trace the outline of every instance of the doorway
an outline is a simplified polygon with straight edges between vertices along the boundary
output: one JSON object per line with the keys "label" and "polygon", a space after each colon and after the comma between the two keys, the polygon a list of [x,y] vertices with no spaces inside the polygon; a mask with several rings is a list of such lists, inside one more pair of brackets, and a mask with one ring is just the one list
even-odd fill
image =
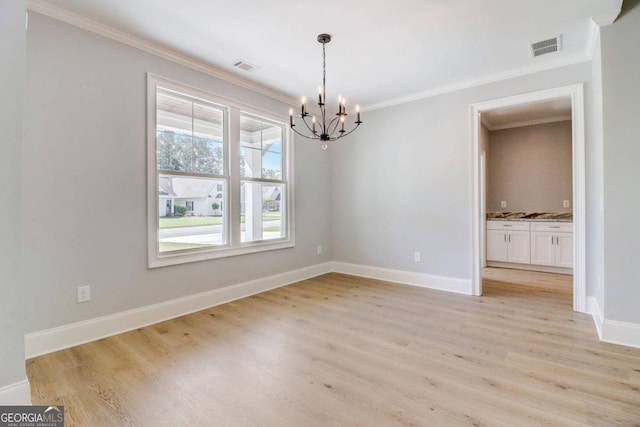
{"label": "doorway", "polygon": [[574,258],[573,281],[573,310],[586,313],[585,252],[585,159],[583,85],[577,84],[558,88],[477,103],[471,106],[472,123],[472,164],[473,168],[472,181],[473,188],[472,195],[472,295],[482,295],[482,270],[485,260],[485,240],[484,179],[486,171],[485,159],[481,145],[481,114],[500,109],[568,98],[571,102],[573,183],[572,187],[573,207],[573,250]]}

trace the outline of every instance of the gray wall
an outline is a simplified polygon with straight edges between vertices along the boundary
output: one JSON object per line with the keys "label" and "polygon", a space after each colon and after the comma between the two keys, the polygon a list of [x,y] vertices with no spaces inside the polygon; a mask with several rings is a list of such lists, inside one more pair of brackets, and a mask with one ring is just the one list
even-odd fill
{"label": "gray wall", "polygon": [[[27,51],[26,130],[24,144],[23,199],[25,280],[28,285],[29,317],[28,332],[36,331],[160,302],[327,261],[330,257],[330,194],[325,183],[329,181],[329,154],[305,139],[295,143],[296,227],[296,248],[148,270],[146,256],[147,235],[146,230],[146,72],[152,73],[287,116],[289,105],[186,68],[130,47],[35,13],[30,13]],[[76,287],[91,284],[91,303],[76,304]],[[325,248],[321,256],[315,255],[318,244]]]}
{"label": "gray wall", "polygon": [[22,120],[25,62],[25,28],[26,2],[19,0],[0,0],[0,57],[2,61],[0,68],[0,128],[2,153],[0,157],[0,179],[3,189],[3,207],[0,219],[0,309],[0,387],[15,383],[25,379],[24,347],[24,325],[26,302],[21,270],[21,188],[20,184],[21,166]]}
{"label": "gray wall", "polygon": [[[536,212],[572,212],[572,125],[570,121],[552,123],[506,129],[490,132],[487,202],[487,211]],[[570,208],[563,208],[563,200],[570,200]],[[507,208],[501,208],[500,201],[507,201]]]}
{"label": "gray wall", "polygon": [[639,260],[640,224],[638,217],[640,210],[640,105],[640,10],[639,1],[628,0],[623,3],[623,12],[617,22],[601,30],[604,156],[604,201],[606,206],[604,216],[605,315],[606,319],[635,323],[640,323],[640,264]]}
{"label": "gray wall", "polygon": [[[471,277],[471,178],[470,105],[482,101],[582,82],[589,82],[591,77],[590,61],[561,68],[528,75],[365,113],[362,117],[364,125],[346,140],[331,147],[332,163],[332,236],[333,258],[338,261],[467,279]],[[422,263],[413,262],[413,251],[422,251]]]}

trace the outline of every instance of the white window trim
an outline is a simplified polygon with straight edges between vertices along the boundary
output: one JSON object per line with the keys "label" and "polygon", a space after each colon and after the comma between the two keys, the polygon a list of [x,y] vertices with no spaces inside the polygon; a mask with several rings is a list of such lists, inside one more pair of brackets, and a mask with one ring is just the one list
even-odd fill
{"label": "white window trim", "polygon": [[[227,257],[295,247],[294,171],[293,164],[294,153],[292,132],[288,125],[288,116],[275,114],[269,111],[213,94],[209,92],[170,80],[148,73],[147,80],[147,234],[148,267],[153,268]],[[227,245],[195,250],[176,251],[169,253],[160,254],[158,250],[158,241],[159,219],[156,138],[156,89],[157,85],[225,106],[229,109],[226,117],[229,131],[224,143],[225,153],[224,173],[228,178],[228,186],[223,211],[226,232],[229,240]],[[285,210],[281,213],[285,216],[286,238],[240,243],[240,185],[241,181],[239,167],[230,168],[231,165],[239,165],[240,157],[240,125],[239,118],[241,111],[250,114],[283,124],[283,176],[287,177]]]}

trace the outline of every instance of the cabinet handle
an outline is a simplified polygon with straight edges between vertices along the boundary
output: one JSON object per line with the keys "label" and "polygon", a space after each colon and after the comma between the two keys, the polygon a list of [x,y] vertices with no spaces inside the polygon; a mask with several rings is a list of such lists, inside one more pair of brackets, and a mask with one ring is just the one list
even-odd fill
{"label": "cabinet handle", "polygon": [[507,224],[503,224],[503,227],[511,227],[514,225]]}
{"label": "cabinet handle", "polygon": [[559,226],[549,226],[549,228],[559,229],[561,227]]}
{"label": "cabinet handle", "polygon": [[504,237],[504,241],[507,242],[507,236],[506,238],[507,234],[506,233],[502,236]]}
{"label": "cabinet handle", "polygon": [[511,234],[509,234],[508,241],[511,242]]}

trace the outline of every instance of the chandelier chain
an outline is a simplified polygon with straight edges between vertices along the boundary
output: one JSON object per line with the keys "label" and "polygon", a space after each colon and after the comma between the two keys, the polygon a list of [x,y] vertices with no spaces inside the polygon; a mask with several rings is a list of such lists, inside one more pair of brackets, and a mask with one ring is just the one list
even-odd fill
{"label": "chandelier chain", "polygon": [[[326,87],[326,56],[325,47],[326,43],[322,42],[323,54],[323,91],[325,91]],[[326,100],[326,92],[324,95]]]}

